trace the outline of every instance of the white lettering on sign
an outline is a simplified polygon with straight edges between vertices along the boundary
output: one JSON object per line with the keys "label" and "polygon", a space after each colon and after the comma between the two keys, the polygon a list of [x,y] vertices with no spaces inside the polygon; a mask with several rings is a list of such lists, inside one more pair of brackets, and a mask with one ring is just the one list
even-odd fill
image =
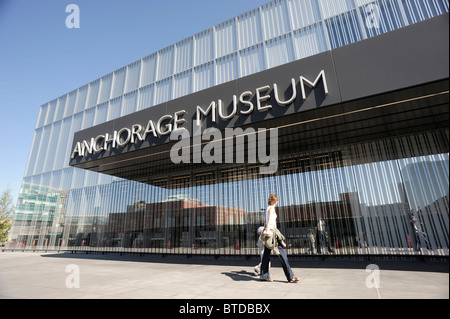
{"label": "white lettering on sign", "polygon": [[[274,99],[276,101],[271,101],[271,96],[269,93],[272,87],[269,84],[255,89],[255,93],[251,91],[244,91],[238,96],[233,94],[232,101],[232,111],[224,110],[223,102],[220,98],[216,101],[212,101],[206,106],[197,105],[194,123],[195,128],[201,126],[203,120],[208,117],[216,124],[219,120],[228,121],[237,115],[248,115],[255,111],[260,112],[266,112],[273,108],[275,104],[282,107],[287,107],[293,104],[300,94],[304,102],[307,98],[305,88],[307,86],[313,90],[322,80],[325,95],[328,95],[328,87],[325,72],[323,69],[316,78],[312,81],[303,76],[298,77],[298,82],[301,92],[297,92],[297,82],[295,78],[291,78],[292,95],[286,100],[281,99],[277,83],[273,83]],[[172,114],[165,114],[155,121],[150,119],[145,126],[139,124],[135,124],[130,127],[125,127],[111,133],[102,134],[92,138],[75,143],[71,156],[72,159],[102,152],[108,150],[127,146],[129,143],[134,144],[145,141],[150,136],[157,138],[168,135],[179,130],[186,130],[183,126],[186,120],[187,111],[181,110]],[[255,95],[255,102],[251,99]]]}

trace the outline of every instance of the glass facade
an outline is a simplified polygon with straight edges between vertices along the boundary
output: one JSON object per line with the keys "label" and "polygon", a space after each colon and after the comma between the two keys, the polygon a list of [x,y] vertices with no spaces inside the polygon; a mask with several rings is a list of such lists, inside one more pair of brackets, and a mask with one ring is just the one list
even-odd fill
{"label": "glass facade", "polygon": [[69,166],[72,138],[75,132],[152,106],[254,73],[372,37],[449,12],[449,2],[445,0],[343,0],[335,1],[313,0],[276,0],[185,39],[98,79],[41,106],[13,222],[8,248],[112,251],[195,254],[256,254],[256,230],[263,222],[267,194],[274,193],[279,196],[280,229],[288,239],[293,254],[307,254],[318,252],[319,241],[309,233],[316,227],[318,217],[324,217],[327,224],[328,240],[335,254],[389,254],[400,255],[421,253],[438,256],[448,256],[449,198],[448,129],[350,144],[334,148],[324,148],[318,151],[281,154],[278,174],[270,177],[259,175],[257,167],[241,164],[230,167],[188,171],[157,178],[148,185]]}

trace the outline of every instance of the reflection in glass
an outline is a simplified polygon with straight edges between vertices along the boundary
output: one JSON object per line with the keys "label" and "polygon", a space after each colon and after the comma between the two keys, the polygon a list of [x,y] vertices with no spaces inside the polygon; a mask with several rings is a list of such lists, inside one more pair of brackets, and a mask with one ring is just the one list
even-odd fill
{"label": "reflection in glass", "polygon": [[[352,145],[333,150],[286,156],[280,159],[278,174],[272,176],[260,175],[258,166],[244,165],[200,171],[189,171],[184,174],[155,177],[150,185],[114,178],[105,184],[96,185],[96,173],[73,169],[73,173],[84,175],[84,185],[65,190],[23,182],[9,247],[55,247],[59,249],[111,251],[136,251],[152,253],[209,254],[258,254],[256,229],[263,224],[267,194],[278,194],[280,201],[278,206],[279,228],[287,238],[291,254],[329,254],[323,246],[330,245],[334,254],[369,254],[398,255],[411,254],[448,255],[449,153],[437,153],[445,145],[438,142],[444,134],[437,132]],[[37,181],[47,184],[53,181],[64,186],[67,174],[73,174],[71,169],[42,175]],[[395,159],[391,149],[383,146],[398,145],[396,152],[412,153],[404,147],[412,145],[418,155]],[[324,219],[326,240],[320,240],[318,226],[320,217]],[[417,141],[424,138],[431,143],[426,148]]]}

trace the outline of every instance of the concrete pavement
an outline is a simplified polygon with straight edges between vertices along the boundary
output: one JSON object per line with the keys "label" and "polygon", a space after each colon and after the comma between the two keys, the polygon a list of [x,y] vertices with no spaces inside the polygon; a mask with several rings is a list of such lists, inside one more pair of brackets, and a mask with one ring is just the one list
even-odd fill
{"label": "concrete pavement", "polygon": [[449,299],[449,267],[448,260],[435,262],[428,261],[346,260],[304,260],[291,258],[290,262],[294,272],[301,280],[297,283],[287,283],[278,259],[273,258],[271,272],[274,283],[261,282],[253,272],[253,266],[258,263],[258,258],[240,259],[222,257],[215,259],[204,257],[129,255],[69,253],[0,252],[0,298],[24,298],[66,299],[88,298],[103,299],[117,298],[184,299],[263,299],[261,292],[263,288],[269,288],[279,299],[407,299],[422,298]]}

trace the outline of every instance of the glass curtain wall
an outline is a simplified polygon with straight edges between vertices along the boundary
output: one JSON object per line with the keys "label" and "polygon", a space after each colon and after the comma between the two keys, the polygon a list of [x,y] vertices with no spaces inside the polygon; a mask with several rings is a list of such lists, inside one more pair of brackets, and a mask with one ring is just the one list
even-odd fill
{"label": "glass curtain wall", "polygon": [[[435,256],[448,255],[449,203],[449,176],[448,131],[433,132],[369,142],[310,153],[302,153],[283,157],[280,161],[278,174],[268,177],[259,174],[259,167],[245,165],[201,171],[189,171],[180,175],[171,175],[151,181],[152,186],[124,180],[90,187],[74,188],[66,192],[29,183],[23,183],[18,209],[32,216],[27,223],[23,223],[19,232],[29,236],[19,236],[13,244],[19,246],[41,247],[53,246],[59,249],[154,253],[195,254],[226,254],[239,255],[256,254],[257,228],[263,224],[268,195],[272,193],[279,195],[278,215],[279,228],[287,238],[291,254],[384,255],[400,255],[421,254]],[[317,229],[319,218],[324,218],[326,238],[319,238]]]}

